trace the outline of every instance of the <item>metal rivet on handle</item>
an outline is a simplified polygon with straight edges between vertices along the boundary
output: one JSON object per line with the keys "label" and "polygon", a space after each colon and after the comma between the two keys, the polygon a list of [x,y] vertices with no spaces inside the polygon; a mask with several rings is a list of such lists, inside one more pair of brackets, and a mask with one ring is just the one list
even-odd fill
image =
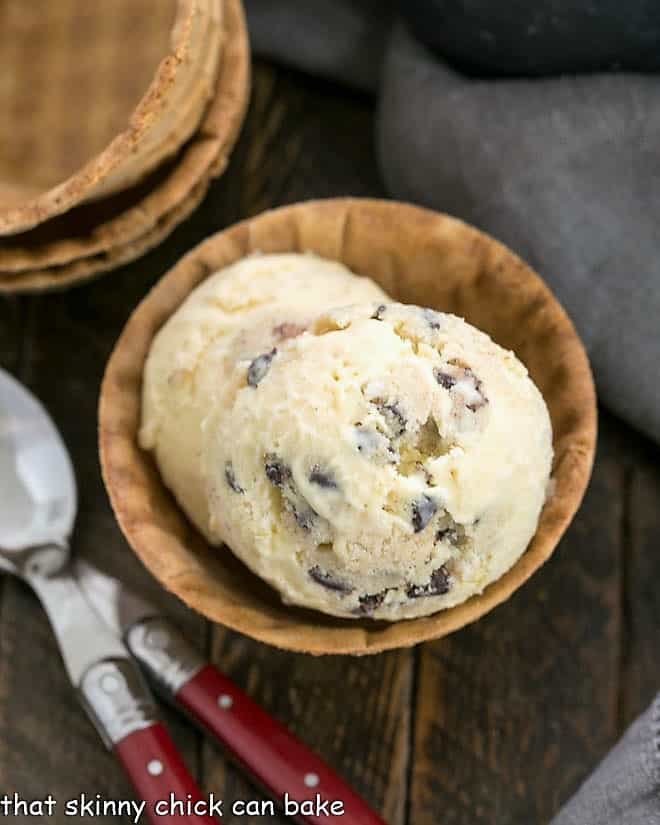
{"label": "metal rivet on handle", "polygon": [[148,763],[147,768],[148,773],[152,776],[160,776],[163,772],[164,769],[161,761],[157,759],[153,759]]}
{"label": "metal rivet on handle", "polygon": [[224,709],[228,709],[232,707],[233,703],[233,699],[230,695],[226,694],[220,694],[218,697],[217,702],[220,707]]}
{"label": "metal rivet on handle", "polygon": [[318,775],[312,772],[305,774],[304,779],[304,783],[307,787],[312,788],[318,786],[320,780]]}
{"label": "metal rivet on handle", "polygon": [[107,694],[113,694],[119,691],[124,685],[123,679],[119,676],[113,673],[106,673],[101,677],[100,686],[102,691]]}
{"label": "metal rivet on handle", "polygon": [[169,641],[170,637],[166,629],[159,627],[148,629],[145,638],[146,644],[153,649],[161,649],[165,648]]}

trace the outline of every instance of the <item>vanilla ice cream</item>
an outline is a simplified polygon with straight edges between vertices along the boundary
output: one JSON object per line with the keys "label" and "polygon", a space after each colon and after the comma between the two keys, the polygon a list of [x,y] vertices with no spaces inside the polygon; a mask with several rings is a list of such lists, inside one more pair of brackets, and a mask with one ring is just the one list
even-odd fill
{"label": "vanilla ice cream", "polygon": [[460,318],[419,307],[391,303],[375,284],[316,257],[288,255],[249,258],[208,279],[167,323],[155,341],[145,371],[142,444],[155,452],[163,477],[195,524],[214,542],[225,542],[253,571],[273,585],[286,601],[339,616],[396,619],[428,614],[462,602],[502,575],[521,556],[535,531],[552,465],[552,436],[549,415],[541,395],[516,357]]}
{"label": "vanilla ice cream", "polygon": [[280,254],[249,256],[205,279],[156,335],[144,370],[141,446],[153,452],[164,480],[190,518],[211,542],[219,539],[210,530],[207,494],[200,464],[203,452],[202,427],[212,409],[226,409],[226,395],[236,381],[246,381],[246,368],[255,356],[282,345],[287,338],[299,334],[323,309],[341,304],[384,299],[386,294],[369,279],[357,277],[342,265],[312,255]]}

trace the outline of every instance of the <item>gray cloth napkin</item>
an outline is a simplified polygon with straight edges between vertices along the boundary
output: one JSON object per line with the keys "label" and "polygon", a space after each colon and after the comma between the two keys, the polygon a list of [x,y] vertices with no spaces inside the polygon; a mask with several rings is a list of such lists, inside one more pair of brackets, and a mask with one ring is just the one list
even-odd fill
{"label": "gray cloth napkin", "polygon": [[[458,74],[420,45],[395,18],[393,1],[375,0],[245,0],[253,49],[260,54],[379,95],[377,144],[384,178],[393,196],[420,203],[461,216],[509,244],[540,271],[571,314],[590,352],[601,399],[635,426],[660,442],[660,152],[656,149],[660,127],[660,78],[640,75],[590,75],[538,80],[474,80]],[[642,715],[553,821],[552,825],[660,825],[660,693],[649,710]]]}
{"label": "gray cloth napkin", "polygon": [[328,77],[364,91],[375,92],[380,83],[381,67],[394,18],[394,0],[257,0],[248,0],[245,4],[252,48],[258,54],[287,64],[319,76]]}
{"label": "gray cloth napkin", "polygon": [[660,693],[649,709],[633,723],[624,736],[554,819],[551,825],[660,825]]}
{"label": "gray cloth napkin", "polygon": [[656,149],[660,125],[660,78],[652,75],[594,75],[528,80],[475,80],[458,74],[420,45],[401,23],[395,23],[394,3],[374,0],[249,0],[245,3],[255,52],[378,94],[379,105],[377,144],[384,178],[391,195],[455,214],[502,239],[540,271],[571,315],[587,347],[602,401],[643,432],[660,442],[660,154]]}

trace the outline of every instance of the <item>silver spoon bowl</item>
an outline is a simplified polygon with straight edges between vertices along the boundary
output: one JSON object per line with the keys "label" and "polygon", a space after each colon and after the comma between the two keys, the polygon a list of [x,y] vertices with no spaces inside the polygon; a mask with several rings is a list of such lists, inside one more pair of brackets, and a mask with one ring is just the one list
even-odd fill
{"label": "silver spoon bowl", "polygon": [[41,404],[7,373],[0,370],[0,565],[9,572],[18,573],[27,549],[53,544],[59,549],[59,553],[49,553],[53,561],[58,555],[60,565],[65,564],[68,556],[68,539],[73,527],[77,506],[76,484],[70,459],[60,436]]}
{"label": "silver spoon bowl", "polygon": [[74,685],[79,686],[84,673],[97,660],[99,647],[109,655],[124,659],[128,655],[119,640],[112,634],[86,600],[71,570],[69,542],[77,511],[77,495],[74,473],[68,453],[59,433],[42,405],[17,381],[0,369],[0,568],[26,581],[36,593],[48,615],[59,643],[66,668]]}

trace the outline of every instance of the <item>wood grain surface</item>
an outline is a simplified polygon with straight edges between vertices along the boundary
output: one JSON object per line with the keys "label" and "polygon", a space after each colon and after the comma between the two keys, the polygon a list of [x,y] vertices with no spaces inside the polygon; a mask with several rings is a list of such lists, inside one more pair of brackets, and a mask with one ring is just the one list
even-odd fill
{"label": "wood grain surface", "polygon": [[[272,206],[312,197],[339,195],[383,195],[372,142],[373,102],[330,85],[258,64],[255,68],[253,103],[228,173],[214,185],[201,209],[158,249],[136,263],[88,285],[66,293],[0,301],[0,363],[31,387],[49,408],[72,453],[82,495],[73,549],[138,583],[242,687],[313,746],[394,825],[466,825],[470,824],[523,825],[547,822],[657,690],[656,638],[660,609],[655,583],[660,573],[660,451],[607,414],[602,415],[599,450],[593,481],[582,509],[551,562],[509,601],[478,623],[446,639],[414,649],[361,659],[338,657],[319,659],[277,651],[217,627],[210,627],[156,587],[126,547],[112,517],[100,478],[96,450],[96,404],[103,365],[129,312],[161,274],[198,240],[238,219]],[[60,802],[84,792],[110,798],[131,798],[126,782],[79,707],[66,678],[45,616],[25,586],[5,576],[0,582],[0,791],[36,800],[51,792]],[[163,709],[178,744],[203,787],[227,800],[260,796],[222,753],[173,712]],[[271,818],[224,816],[224,823],[272,822]],[[73,822],[60,809],[47,823]],[[119,822],[111,816],[93,819],[101,825]]]}

